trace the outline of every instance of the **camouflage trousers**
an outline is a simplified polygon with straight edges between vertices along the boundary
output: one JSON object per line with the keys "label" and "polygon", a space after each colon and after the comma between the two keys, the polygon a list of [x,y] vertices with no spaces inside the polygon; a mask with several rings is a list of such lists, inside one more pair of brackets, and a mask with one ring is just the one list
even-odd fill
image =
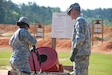
{"label": "camouflage trousers", "polygon": [[80,56],[76,56],[75,59],[74,74],[75,75],[88,75],[88,71],[89,61],[89,55],[82,55]]}
{"label": "camouflage trousers", "polygon": [[18,70],[20,69],[15,68],[15,66],[11,64],[12,69],[11,70],[10,75],[31,75],[31,73],[30,72],[20,71]]}
{"label": "camouflage trousers", "polygon": [[10,74],[7,75],[32,75],[29,73],[22,72],[20,71],[16,71],[12,69],[10,73]]}
{"label": "camouflage trousers", "polygon": [[32,75],[29,73],[22,72],[20,71],[16,71],[12,69],[10,75]]}

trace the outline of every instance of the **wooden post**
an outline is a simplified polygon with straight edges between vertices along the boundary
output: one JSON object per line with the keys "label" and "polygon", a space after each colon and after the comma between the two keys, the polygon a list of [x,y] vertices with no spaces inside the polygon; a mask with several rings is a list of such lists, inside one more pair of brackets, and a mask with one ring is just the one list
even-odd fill
{"label": "wooden post", "polygon": [[44,39],[44,25],[42,26],[43,28],[43,41]]}
{"label": "wooden post", "polygon": [[94,39],[93,41],[94,37],[94,21],[92,21],[92,46],[94,41]]}
{"label": "wooden post", "polygon": [[52,48],[55,49],[56,49],[56,38],[52,38]]}
{"label": "wooden post", "polygon": [[35,23],[33,28],[34,30],[33,29],[34,32],[34,37],[36,38],[37,29],[37,25]]}
{"label": "wooden post", "polygon": [[102,20],[102,44],[103,42],[103,18]]}

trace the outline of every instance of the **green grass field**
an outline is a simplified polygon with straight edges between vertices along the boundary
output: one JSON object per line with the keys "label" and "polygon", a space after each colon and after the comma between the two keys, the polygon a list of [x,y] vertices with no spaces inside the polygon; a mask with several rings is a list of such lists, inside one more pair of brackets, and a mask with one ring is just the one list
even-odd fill
{"label": "green grass field", "polygon": [[[112,75],[112,55],[103,54],[99,53],[92,53],[90,57],[90,61],[89,70],[89,75]],[[59,59],[61,64],[66,65],[71,65],[73,64],[69,61],[70,53],[71,52],[60,52],[58,53]]]}
{"label": "green grass field", "polygon": [[[11,51],[11,50],[6,49],[8,48],[0,48],[0,66],[6,66],[9,65],[9,60],[12,52]],[[1,68],[2,67],[0,67],[0,68]]]}
{"label": "green grass field", "polygon": [[[89,75],[112,75],[112,55],[97,53],[92,53],[90,59],[89,71]],[[9,66],[10,64],[9,65],[9,61],[11,54],[11,50],[5,49],[6,48],[1,49],[0,47],[0,69],[6,69],[1,67],[4,66]],[[71,63],[69,59],[70,55],[70,52],[66,51],[67,52],[58,52],[58,57],[60,58],[58,58],[60,63],[64,66],[72,66],[73,65],[72,61]]]}

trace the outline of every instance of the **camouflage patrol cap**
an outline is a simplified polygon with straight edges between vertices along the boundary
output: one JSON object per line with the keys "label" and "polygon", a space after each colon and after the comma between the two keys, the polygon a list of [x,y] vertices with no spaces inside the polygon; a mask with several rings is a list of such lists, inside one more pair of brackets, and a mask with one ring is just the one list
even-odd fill
{"label": "camouflage patrol cap", "polygon": [[27,24],[28,25],[29,25],[29,21],[28,18],[24,17],[20,17],[18,21],[18,22],[22,22]]}
{"label": "camouflage patrol cap", "polygon": [[67,14],[70,15],[70,11],[73,9],[75,9],[79,11],[80,11],[80,5],[77,3],[73,3],[75,4],[71,4],[67,11]]}

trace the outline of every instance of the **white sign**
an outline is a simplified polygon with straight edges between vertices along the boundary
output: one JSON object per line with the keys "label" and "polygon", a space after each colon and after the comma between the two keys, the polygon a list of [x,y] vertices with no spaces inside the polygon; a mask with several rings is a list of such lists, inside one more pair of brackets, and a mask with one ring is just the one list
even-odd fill
{"label": "white sign", "polygon": [[74,26],[75,21],[72,20],[70,16],[69,16],[65,13],[53,13],[52,20],[52,38],[71,38],[72,36],[72,34]]}
{"label": "white sign", "polygon": [[43,37],[43,28],[37,28],[37,32],[36,37]]}
{"label": "white sign", "polygon": [[97,33],[102,33],[102,26],[97,24],[98,25],[94,25],[94,32]]}

